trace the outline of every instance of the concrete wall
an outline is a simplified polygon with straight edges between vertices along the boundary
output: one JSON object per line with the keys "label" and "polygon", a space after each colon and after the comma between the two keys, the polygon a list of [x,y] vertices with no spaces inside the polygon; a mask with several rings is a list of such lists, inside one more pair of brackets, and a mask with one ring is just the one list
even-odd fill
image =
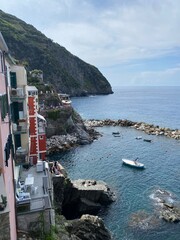
{"label": "concrete wall", "polygon": [[13,237],[15,238],[11,238],[10,234],[10,230],[9,221],[10,221],[9,217],[9,213],[3,213],[5,214],[0,214],[0,240],[5,240],[16,239],[16,236]]}
{"label": "concrete wall", "polygon": [[18,87],[23,87],[21,86],[27,85],[27,76],[25,68],[23,66],[19,66],[16,65],[12,66],[11,65],[11,70],[12,72],[16,72],[17,84]]}
{"label": "concrete wall", "polygon": [[43,221],[44,227],[44,229],[46,233],[49,232],[51,226],[52,216],[52,209],[50,209],[46,210],[32,213],[29,213],[18,215],[17,219],[18,223],[18,230],[20,230],[28,232],[34,231],[38,231],[38,224],[42,221]]}

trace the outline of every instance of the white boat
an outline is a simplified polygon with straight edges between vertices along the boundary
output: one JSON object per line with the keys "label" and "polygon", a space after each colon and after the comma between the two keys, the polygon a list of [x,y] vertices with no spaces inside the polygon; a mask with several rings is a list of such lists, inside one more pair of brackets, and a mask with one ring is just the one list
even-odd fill
{"label": "white boat", "polygon": [[142,139],[142,136],[137,136],[135,139],[139,140]]}
{"label": "white boat", "polygon": [[61,93],[58,94],[60,101],[61,99],[62,105],[71,105],[71,101],[69,95],[67,94],[59,94]]}
{"label": "white boat", "polygon": [[141,163],[136,160],[134,160],[122,159],[123,163],[127,165],[135,168],[139,168],[143,169],[144,168],[144,164]]}

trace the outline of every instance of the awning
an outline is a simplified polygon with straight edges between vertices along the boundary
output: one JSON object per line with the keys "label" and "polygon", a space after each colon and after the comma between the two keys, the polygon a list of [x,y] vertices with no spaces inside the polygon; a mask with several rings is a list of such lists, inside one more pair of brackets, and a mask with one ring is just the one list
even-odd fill
{"label": "awning", "polygon": [[42,120],[45,121],[47,120],[42,116],[43,115],[38,114],[37,113],[37,117]]}

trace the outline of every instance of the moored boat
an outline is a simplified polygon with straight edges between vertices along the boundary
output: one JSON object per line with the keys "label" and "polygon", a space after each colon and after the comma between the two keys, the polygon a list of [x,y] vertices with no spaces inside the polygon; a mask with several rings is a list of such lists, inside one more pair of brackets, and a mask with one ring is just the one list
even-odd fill
{"label": "moored boat", "polygon": [[151,142],[153,140],[149,139],[143,139],[143,141],[147,142]]}
{"label": "moored boat", "polygon": [[142,139],[142,136],[137,136],[135,139],[139,140]]}
{"label": "moored boat", "polygon": [[120,134],[119,130],[118,132],[112,132],[113,135],[119,135]]}
{"label": "moored boat", "polygon": [[122,159],[123,163],[127,165],[132,167],[137,168],[143,169],[144,168],[144,164],[141,163],[136,160]]}

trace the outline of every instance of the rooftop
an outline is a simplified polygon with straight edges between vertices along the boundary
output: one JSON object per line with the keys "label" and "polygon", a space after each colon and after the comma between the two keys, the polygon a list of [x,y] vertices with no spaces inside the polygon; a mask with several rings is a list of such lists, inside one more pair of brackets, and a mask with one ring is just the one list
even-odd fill
{"label": "rooftop", "polygon": [[[51,181],[49,171],[49,167],[47,162],[42,162],[42,161],[37,163],[37,165],[31,166],[29,167],[27,164],[27,168],[25,168],[21,166],[19,178],[19,181],[23,184],[24,188],[23,192],[24,194],[29,196],[28,201],[18,201],[18,202],[17,206],[19,210],[18,213],[31,212],[47,209],[49,209],[52,207],[51,204]],[[25,204],[28,208],[22,208]]]}

